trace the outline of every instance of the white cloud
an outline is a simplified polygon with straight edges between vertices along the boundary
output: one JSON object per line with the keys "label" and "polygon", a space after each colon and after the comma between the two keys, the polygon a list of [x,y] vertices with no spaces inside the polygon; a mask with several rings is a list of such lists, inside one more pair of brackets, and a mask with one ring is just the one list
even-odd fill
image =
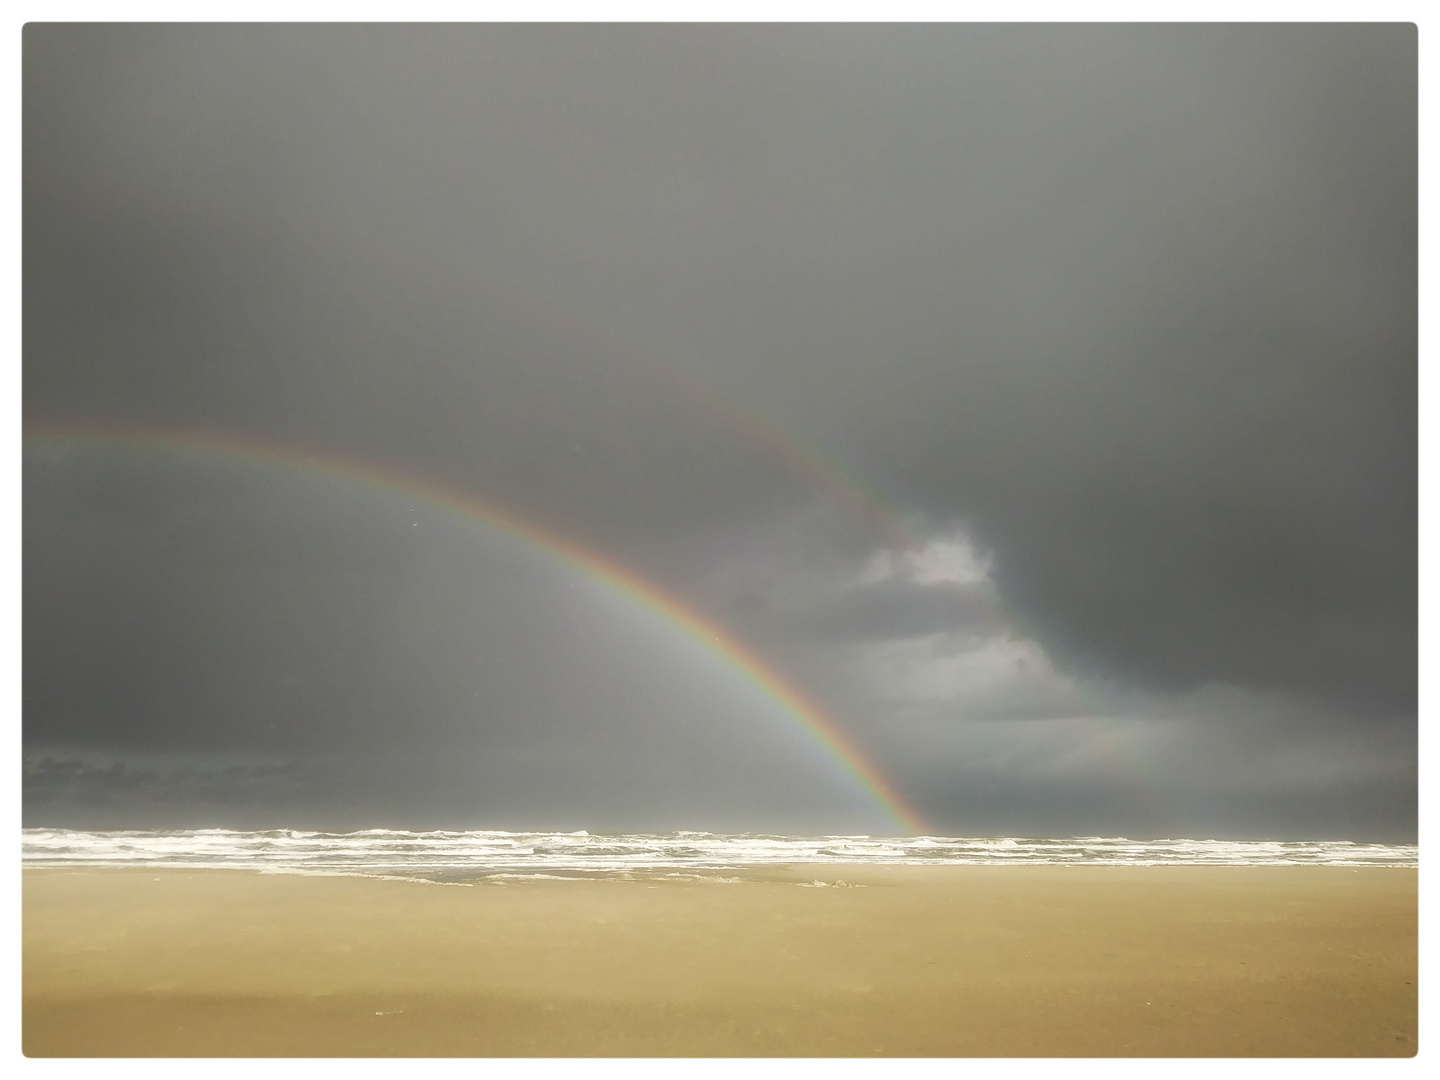
{"label": "white cloud", "polygon": [[901,551],[886,549],[875,552],[866,564],[856,583],[860,587],[872,586],[899,579],[923,585],[944,584],[974,584],[988,581],[991,568],[991,558],[979,554],[970,540],[963,532],[957,531],[948,537],[933,539],[917,550]]}

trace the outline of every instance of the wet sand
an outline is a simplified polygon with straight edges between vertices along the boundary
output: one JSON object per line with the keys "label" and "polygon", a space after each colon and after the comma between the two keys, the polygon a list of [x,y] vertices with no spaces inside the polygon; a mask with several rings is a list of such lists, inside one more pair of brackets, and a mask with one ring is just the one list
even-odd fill
{"label": "wet sand", "polygon": [[27,870],[24,875],[23,1047],[28,1056],[1410,1056],[1417,1050],[1417,875],[1414,870],[1317,867],[969,867],[881,868],[820,866],[745,871],[742,883],[686,879],[489,881],[471,886],[223,871]]}

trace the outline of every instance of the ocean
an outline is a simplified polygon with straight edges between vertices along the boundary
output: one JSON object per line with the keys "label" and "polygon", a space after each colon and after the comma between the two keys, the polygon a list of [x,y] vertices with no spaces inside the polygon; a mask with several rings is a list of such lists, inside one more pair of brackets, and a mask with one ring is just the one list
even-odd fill
{"label": "ocean", "polygon": [[1073,837],[1065,839],[766,835],[677,832],[661,834],[594,834],[586,832],[432,831],[423,832],[377,829],[340,833],[284,829],[265,831],[204,830],[94,831],[34,828],[22,830],[22,864],[27,867],[97,867],[241,869],[275,873],[382,876],[452,881],[503,875],[579,877],[720,871],[789,864],[954,865],[1197,865],[1417,867],[1419,847],[1337,841],[1246,841],[1203,839],[1134,840],[1121,837]]}

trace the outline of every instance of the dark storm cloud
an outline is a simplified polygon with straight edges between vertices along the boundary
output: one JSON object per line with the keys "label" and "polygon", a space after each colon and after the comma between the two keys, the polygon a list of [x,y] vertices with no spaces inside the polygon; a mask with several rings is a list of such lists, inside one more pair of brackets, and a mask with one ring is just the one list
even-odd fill
{"label": "dark storm cloud", "polygon": [[[235,825],[236,809],[271,806],[291,808],[315,793],[313,771],[295,763],[233,763],[219,766],[209,763],[133,764],[121,761],[92,762],[80,757],[40,757],[25,760],[23,779],[26,816],[60,827],[87,827],[122,822],[133,827],[173,827],[179,819],[194,827]],[[262,826],[279,824],[273,820],[245,822]]]}
{"label": "dark storm cloud", "polygon": [[[1416,30],[1404,26],[480,27],[30,26],[25,31],[25,407],[30,417],[154,422],[280,437],[431,474],[520,507],[633,564],[786,655],[840,716],[867,716],[843,669],[851,643],[991,626],[966,588],[895,582],[839,595],[786,583],[823,570],[848,585],[881,534],[836,554],[810,546],[770,579],[720,581],[730,536],[764,530],[818,495],[795,447],[819,447],[901,510],[973,535],[1007,604],[1063,665],[1166,693],[1216,683],[1295,694],[1358,726],[1415,712]],[[374,614],[413,595],[414,552],[357,509],[328,502],[328,525],[276,501],[241,494],[229,511],[171,489],[88,487],[73,477],[27,483],[27,741],[175,740],[186,696],[151,673],[168,661],[199,687],[231,686],[214,731],[254,752],[334,739],[347,708],[375,733],[425,685],[437,717],[465,680],[435,673],[464,660],[437,632],[427,667]],[[373,693],[316,698],[283,683],[284,657],[320,656],[322,625],[347,627],[344,656],[395,656]],[[271,743],[254,717],[290,708],[316,720]],[[185,537],[204,558],[167,562],[154,537]],[[202,508],[163,526],[144,500]],[[677,390],[676,371],[714,390],[713,401]],[[774,426],[766,438],[736,419],[757,414]],[[242,684],[238,670],[270,671],[272,683]]]}

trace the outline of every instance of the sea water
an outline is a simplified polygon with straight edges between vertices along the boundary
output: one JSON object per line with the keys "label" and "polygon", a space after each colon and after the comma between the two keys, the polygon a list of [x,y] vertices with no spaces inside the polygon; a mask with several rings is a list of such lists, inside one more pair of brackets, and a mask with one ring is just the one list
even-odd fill
{"label": "sea water", "polygon": [[491,875],[624,876],[634,872],[715,871],[790,864],[950,865],[1320,865],[1354,867],[1417,867],[1418,846],[1328,841],[1248,841],[1201,839],[1134,840],[1120,837],[1025,838],[887,837],[857,835],[793,836],[682,831],[662,834],[594,834],[586,832],[435,831],[419,832],[379,829],[340,833],[285,829],[265,831],[202,830],[92,831],[35,828],[22,830],[22,863],[29,867],[100,867],[242,869],[284,873],[395,876],[454,881]]}

